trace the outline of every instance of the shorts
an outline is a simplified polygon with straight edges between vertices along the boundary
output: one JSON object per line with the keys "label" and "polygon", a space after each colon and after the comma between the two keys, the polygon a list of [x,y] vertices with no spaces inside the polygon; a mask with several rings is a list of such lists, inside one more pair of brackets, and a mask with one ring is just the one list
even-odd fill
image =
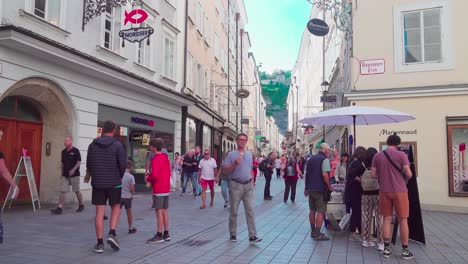
{"label": "shorts", "polygon": [[93,188],[92,193],[92,204],[95,205],[106,205],[108,200],[108,204],[111,206],[115,205],[120,204],[121,198],[121,192],[122,188],[118,187],[120,188],[115,188],[97,189]]}
{"label": "shorts", "polygon": [[80,190],[80,177],[78,176],[72,177],[68,177],[62,176],[61,179],[61,186],[60,191],[63,192],[69,192],[70,190],[70,184],[72,187],[72,191],[75,192],[79,192]]}
{"label": "shorts", "polygon": [[324,213],[327,212],[327,205],[325,201],[324,202],[323,192],[313,191],[309,191],[308,198],[309,196],[309,210],[311,211],[320,212]]}
{"label": "shorts", "polygon": [[396,214],[399,219],[404,218],[409,218],[409,207],[408,192],[379,192],[379,206],[380,214],[385,217],[386,216],[393,216],[393,209],[395,209]]}
{"label": "shorts", "polygon": [[168,209],[169,196],[159,196],[153,195],[153,203],[152,208],[157,210],[160,209]]}
{"label": "shorts", "polygon": [[207,189],[208,185],[211,191],[215,190],[214,189],[214,180],[207,180],[202,178],[201,181],[202,190],[203,189]]}
{"label": "shorts", "polygon": [[132,207],[132,198],[121,198],[120,205],[121,208],[125,206],[125,209],[131,209]]}

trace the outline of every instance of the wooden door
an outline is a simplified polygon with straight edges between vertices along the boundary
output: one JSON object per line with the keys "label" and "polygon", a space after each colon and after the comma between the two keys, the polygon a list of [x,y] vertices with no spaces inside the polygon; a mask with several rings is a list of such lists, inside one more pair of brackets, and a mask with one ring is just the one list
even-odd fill
{"label": "wooden door", "polygon": [[[5,154],[7,166],[13,177],[17,168],[21,155],[22,148],[26,148],[31,158],[37,188],[39,193],[40,187],[40,172],[42,143],[42,125],[28,122],[14,121],[4,120],[0,119],[0,127],[4,132],[4,137],[0,142],[0,149]],[[26,177],[23,177],[19,185],[20,191],[19,200],[29,200],[31,199],[28,185]],[[4,200],[9,187],[4,181],[0,187],[0,194],[1,192],[0,200]]]}

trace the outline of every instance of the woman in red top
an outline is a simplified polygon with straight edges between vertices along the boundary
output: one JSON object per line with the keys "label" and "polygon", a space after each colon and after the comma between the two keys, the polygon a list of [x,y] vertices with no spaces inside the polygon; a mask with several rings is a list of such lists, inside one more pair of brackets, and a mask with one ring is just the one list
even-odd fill
{"label": "woman in red top", "polygon": [[254,157],[253,160],[253,168],[252,166],[254,180],[254,184],[256,183],[256,179],[258,170],[257,169],[259,164],[258,159],[259,158]]}
{"label": "woman in red top", "polygon": [[295,162],[293,158],[289,158],[289,159],[284,168],[284,175],[283,177],[285,181],[284,202],[285,203],[287,203],[289,197],[289,193],[291,190],[291,202],[293,203],[295,202],[296,190],[297,182],[299,178],[299,175],[302,179],[303,178],[303,174],[297,162]]}

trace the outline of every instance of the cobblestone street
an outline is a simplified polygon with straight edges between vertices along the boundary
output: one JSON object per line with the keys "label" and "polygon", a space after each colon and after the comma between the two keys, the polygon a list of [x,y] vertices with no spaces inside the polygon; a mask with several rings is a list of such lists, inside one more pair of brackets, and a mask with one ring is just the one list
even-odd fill
{"label": "cobblestone street", "polygon": [[155,225],[154,213],[150,208],[150,195],[136,195],[134,202],[134,223],[139,232],[131,235],[127,234],[126,214],[121,216],[118,232],[122,249],[115,253],[107,246],[103,255],[97,255],[90,250],[95,242],[93,219],[94,208],[88,205],[83,213],[74,213],[74,206],[66,209],[63,215],[51,215],[46,207],[34,214],[29,207],[16,207],[4,214],[4,223],[6,231],[4,244],[0,248],[0,263],[132,263],[140,264],[151,263],[365,263],[468,263],[467,238],[463,235],[468,233],[468,215],[433,212],[424,212],[424,220],[428,245],[422,245],[411,243],[410,248],[415,255],[415,260],[405,261],[400,258],[401,251],[399,245],[395,246],[394,257],[387,259],[382,258],[374,248],[362,248],[360,243],[349,241],[346,235],[336,232],[326,232],[333,237],[330,241],[317,243],[310,238],[307,216],[308,209],[307,201],[302,194],[303,182],[298,185],[298,196],[296,204],[283,204],[282,199],[283,180],[273,179],[272,192],[275,197],[272,201],[263,201],[263,190],[264,178],[259,178],[256,188],[256,211],[258,233],[264,240],[256,245],[250,245],[248,241],[244,214],[239,216],[238,243],[228,241],[228,211],[224,209],[221,194],[216,194],[214,207],[201,211],[199,207],[200,200],[195,200],[189,195],[182,197],[174,193],[170,199],[171,242],[160,244],[145,244],[146,239],[154,235]]}

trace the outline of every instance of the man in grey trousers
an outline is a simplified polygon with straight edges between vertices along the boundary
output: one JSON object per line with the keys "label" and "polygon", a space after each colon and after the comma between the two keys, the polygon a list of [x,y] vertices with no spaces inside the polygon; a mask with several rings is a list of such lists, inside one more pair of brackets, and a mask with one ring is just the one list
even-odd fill
{"label": "man in grey trousers", "polygon": [[245,147],[248,139],[248,135],[240,133],[236,138],[237,146],[237,150],[229,152],[223,164],[223,172],[231,175],[231,180],[229,192],[230,200],[230,210],[229,225],[230,239],[233,243],[237,241],[237,220],[238,210],[241,200],[244,206],[249,234],[249,241],[252,243],[256,243],[263,240],[257,237],[255,223],[255,218],[253,210],[254,196],[253,174],[252,165],[253,167],[252,153],[246,150]]}

